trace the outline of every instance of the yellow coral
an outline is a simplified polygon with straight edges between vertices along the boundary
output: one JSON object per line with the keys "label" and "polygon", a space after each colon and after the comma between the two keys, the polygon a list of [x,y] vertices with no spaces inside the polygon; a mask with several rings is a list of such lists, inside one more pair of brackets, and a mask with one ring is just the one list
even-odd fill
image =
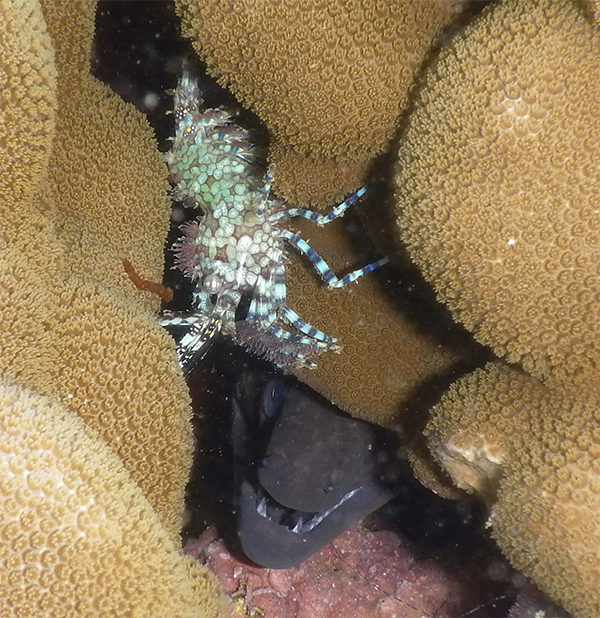
{"label": "yellow coral", "polygon": [[0,111],[2,115],[0,126],[0,202],[10,204],[10,208],[3,208],[0,235],[1,249],[12,241],[33,260],[36,267],[43,269],[48,261],[55,270],[60,251],[50,222],[38,206],[34,217],[33,196],[45,181],[56,119],[56,70],[54,64],[54,54],[41,11],[37,0],[4,0],[0,5],[0,93]]}
{"label": "yellow coral", "polygon": [[[57,55],[58,75],[58,105],[56,133],[49,162],[50,173],[38,197],[56,226],[63,250],[61,263],[68,276],[52,282],[52,291],[16,280],[14,290],[30,290],[20,316],[36,313],[38,342],[32,345],[31,336],[19,341],[18,331],[10,331],[16,343],[4,349],[24,348],[25,342],[41,356],[43,370],[25,353],[23,365],[46,379],[46,385],[35,384],[43,393],[52,394],[77,413],[113,447],[174,533],[179,529],[183,506],[183,493],[191,456],[189,396],[174,361],[172,341],[156,324],[154,315],[142,310],[141,305],[156,309],[159,301],[153,296],[140,294],[123,273],[121,259],[130,258],[148,276],[159,279],[162,271],[162,245],[168,226],[170,208],[167,197],[166,173],[145,118],[89,75],[89,58],[95,2],[79,5],[80,10],[48,0],[43,4]],[[20,362],[20,353],[5,356],[7,369],[14,373],[13,358]],[[46,354],[40,354],[42,342],[48,344],[48,331],[52,331],[51,345],[46,345]],[[30,302],[35,288],[43,302]],[[19,275],[32,279],[23,267]],[[20,382],[33,385],[28,378]]]}
{"label": "yellow coral", "polygon": [[[192,439],[189,396],[177,364],[173,342],[155,322],[157,300],[134,289],[121,269],[121,259],[132,258],[146,276],[160,277],[164,239],[170,207],[165,195],[165,171],[143,118],[89,76],[87,55],[93,30],[94,1],[71,3],[46,0],[43,8],[51,30],[59,71],[57,80],[52,49],[38,0],[0,0],[2,48],[0,57],[1,111],[13,124],[0,124],[0,156],[15,181],[0,183],[0,211],[4,224],[0,239],[0,369],[0,458],[1,534],[4,541],[0,553],[1,615],[42,616],[88,615],[225,616],[227,611],[211,576],[199,567],[191,567],[177,548],[183,513],[183,495],[191,463]],[[121,141],[128,153],[117,157],[116,148]],[[128,168],[128,181],[124,169],[111,170],[111,164]]]}
{"label": "yellow coral", "polygon": [[497,363],[467,376],[451,387],[434,410],[426,431],[430,450],[458,487],[479,494],[492,509],[493,535],[512,562],[569,611],[588,617],[599,615],[600,547],[600,411],[598,406],[600,358],[600,282],[598,272],[600,240],[599,87],[593,76],[600,74],[600,36],[577,3],[566,0],[538,0],[525,4],[508,1],[494,3],[447,45],[426,73],[404,133],[400,137],[397,177],[398,224],[409,252],[457,319],[504,359],[521,365],[515,368]]}
{"label": "yellow coral", "polygon": [[600,237],[600,165],[600,88],[600,36],[570,0],[542,0],[534,2],[499,2],[492,5],[445,48],[427,74],[400,144],[397,172],[398,221],[402,237],[411,254],[458,320],[508,362],[519,362],[529,372],[551,384],[574,390],[595,388],[600,367],[600,280],[598,276]]}
{"label": "yellow coral", "polygon": [[99,285],[78,277],[72,277],[61,290],[54,313],[54,330],[59,370],[54,380],[56,397],[75,412],[113,448],[154,507],[164,518],[168,526],[178,533],[181,526],[183,510],[183,494],[191,464],[192,442],[188,391],[174,359],[173,343],[168,334],[156,324],[156,317],[117,292],[108,293]]}
{"label": "yellow coral", "polygon": [[56,74],[53,51],[38,0],[1,0],[0,11],[3,26],[0,32],[0,86],[2,93],[0,105],[3,121],[0,125],[0,160],[3,172],[0,178],[0,211],[3,219],[0,228],[0,316],[2,323],[0,334],[0,369],[14,377],[23,376],[23,382],[34,388],[48,388],[48,373],[56,366],[51,337],[44,320],[51,311],[52,295],[42,273],[55,278],[59,271],[62,247],[56,237],[51,221],[34,200],[35,193],[46,181],[48,163],[55,131],[56,109]]}
{"label": "yellow coral", "polygon": [[[5,616],[143,616],[212,617],[226,614],[226,607],[211,579],[193,579],[178,548],[160,524],[160,520],[112,450],[76,416],[46,398],[0,381],[0,492],[3,498],[0,513],[0,536],[3,540],[0,550],[0,615]],[[201,606],[201,598],[208,600]]]}
{"label": "yellow coral", "polygon": [[476,492],[492,506],[493,535],[511,562],[574,615],[595,618],[600,614],[598,591],[600,583],[600,520],[600,408],[596,397],[591,396],[582,401],[549,389],[522,371],[497,362],[477,371],[454,384],[435,407],[427,430],[428,440],[434,454],[459,486]]}
{"label": "yellow coral", "polygon": [[[9,245],[0,248],[0,336],[0,375],[10,376],[19,383],[45,394],[52,394],[57,361],[57,355],[54,344],[55,339],[47,327],[47,321],[55,309],[55,298],[46,281],[36,270],[35,264],[24,255],[21,247]],[[4,204],[0,202],[0,214],[5,212]]]}
{"label": "yellow coral", "polygon": [[87,1],[88,10],[73,11],[68,4],[44,0],[44,10],[48,15],[51,37],[57,51],[58,95],[57,133],[49,166],[49,184],[40,196],[41,203],[54,203],[56,210],[54,220],[66,249],[66,267],[70,272],[85,275],[109,287],[116,287],[154,311],[160,306],[157,297],[151,294],[140,295],[123,273],[122,260],[128,258],[145,278],[158,281],[162,278],[163,262],[161,247],[169,224],[170,207],[165,168],[157,149],[152,130],[143,115],[113,93],[108,87],[89,75],[89,54],[93,32],[93,10],[96,2]]}
{"label": "yellow coral", "polygon": [[3,137],[0,147],[0,157],[2,173],[0,177],[0,194],[3,199],[11,198],[20,202],[31,200],[33,193],[46,172],[55,123],[56,95],[56,72],[54,64],[54,53],[37,0],[3,0],[0,10],[0,16],[3,26],[0,32],[0,79]]}
{"label": "yellow coral", "polygon": [[185,33],[192,37],[196,48],[220,82],[229,86],[236,96],[264,120],[272,134],[273,142],[271,157],[276,166],[275,187],[286,198],[298,202],[322,205],[339,199],[362,182],[372,157],[385,149],[394,131],[396,118],[405,106],[413,76],[433,42],[461,6],[462,0],[327,1],[283,0],[261,2],[230,0],[178,0]]}
{"label": "yellow coral", "polygon": [[[156,312],[159,301],[153,294],[141,295],[123,274],[122,259],[129,259],[144,276],[153,280],[161,280],[163,264],[162,252],[148,249],[149,238],[155,247],[166,235],[169,223],[170,207],[166,175],[151,129],[142,114],[113,94],[108,87],[88,76],[79,83],[77,89],[61,88],[63,79],[59,80],[59,110],[55,143],[50,168],[48,190],[41,195],[42,201],[55,201],[58,211],[54,220],[66,249],[66,265],[69,270],[100,282],[106,287],[115,287]],[[94,173],[90,173],[89,164],[93,161]],[[152,187],[152,191],[144,191],[143,187]]]}
{"label": "yellow coral", "polygon": [[520,452],[520,462],[509,467],[492,513],[493,534],[502,550],[516,566],[574,615],[595,618],[600,615],[600,475],[600,409],[597,400],[574,402],[552,397],[539,407],[550,414],[543,416],[538,440],[528,442],[528,447]]}
{"label": "yellow coral", "polygon": [[595,24],[600,25],[600,0],[581,0],[583,6],[587,8],[590,12],[592,19],[597,23]]}
{"label": "yellow coral", "polygon": [[[410,400],[415,406],[417,393],[424,383],[443,375],[465,357],[457,348],[420,331],[411,318],[399,311],[396,303],[387,296],[376,277],[369,276],[339,290],[328,290],[316,275],[308,269],[301,258],[290,255],[288,302],[305,320],[338,339],[341,348],[338,354],[329,353],[319,356],[316,369],[295,370],[296,375],[339,407],[360,418],[384,425],[393,424],[403,417]],[[316,231],[314,224],[298,221],[297,226],[315,249],[324,248],[322,252],[335,272],[341,272],[361,262],[356,250],[341,225],[334,223]]]}
{"label": "yellow coral", "polygon": [[433,409],[425,432],[430,448],[436,459],[450,475],[455,484],[469,493],[477,493],[491,505],[495,500],[499,481],[502,476],[506,462],[513,458],[527,436],[535,433],[536,429],[528,401],[542,400],[547,397],[548,390],[540,383],[520,370],[498,362],[477,370],[451,385],[440,402]]}

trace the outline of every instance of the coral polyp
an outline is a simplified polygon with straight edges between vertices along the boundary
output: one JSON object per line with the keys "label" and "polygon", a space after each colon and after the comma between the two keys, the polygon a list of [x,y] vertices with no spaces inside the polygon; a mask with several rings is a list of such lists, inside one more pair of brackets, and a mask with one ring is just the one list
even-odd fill
{"label": "coral polyp", "polygon": [[[173,197],[189,207],[197,208],[202,212],[198,218],[182,227],[183,237],[173,245],[177,266],[188,277],[197,282],[193,295],[192,312],[188,314],[164,314],[161,319],[163,326],[184,326],[190,329],[179,343],[178,354],[183,370],[187,371],[214,333],[222,331],[250,351],[281,366],[314,366],[307,356],[337,348],[335,338],[308,324],[286,304],[285,240],[308,258],[328,286],[334,288],[342,287],[387,262],[385,258],[338,278],[306,242],[282,225],[286,219],[294,217],[306,218],[321,226],[343,215],[347,209],[367,191],[364,187],[325,215],[299,208],[292,208],[271,196],[272,171],[261,172],[257,153],[245,129],[233,123],[231,114],[219,109],[201,110],[202,101],[196,80],[185,71],[174,94],[176,132],[172,147],[165,157],[174,186]],[[249,305],[245,315],[239,316],[242,297],[248,297]]]}

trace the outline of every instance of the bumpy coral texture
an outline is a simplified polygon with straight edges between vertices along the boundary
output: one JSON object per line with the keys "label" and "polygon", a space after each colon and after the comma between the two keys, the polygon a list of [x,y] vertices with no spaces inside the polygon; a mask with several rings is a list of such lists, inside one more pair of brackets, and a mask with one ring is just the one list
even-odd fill
{"label": "bumpy coral texture", "polygon": [[511,459],[522,443],[523,436],[534,433],[540,429],[527,405],[522,405],[527,398],[542,399],[547,396],[547,389],[540,383],[523,372],[502,363],[498,363],[476,371],[464,379],[454,383],[446,392],[441,403],[434,407],[425,433],[434,456],[443,466],[457,486],[470,493],[474,492],[485,498],[490,505],[495,501],[498,484],[503,472],[506,461]]}
{"label": "bumpy coral texture", "polygon": [[165,518],[165,523],[176,533],[182,524],[183,491],[187,482],[192,447],[188,395],[173,359],[172,343],[167,334],[156,326],[156,316],[115,292],[106,293],[106,289],[82,277],[72,277],[61,290],[54,313],[57,324],[54,331],[60,342],[57,346],[59,354],[60,380],[56,380],[55,394],[101,435],[121,458],[152,504]]}
{"label": "bumpy coral texture", "polygon": [[[0,571],[6,615],[59,616],[69,615],[132,616],[138,606],[157,604],[157,615],[190,615],[190,608],[178,609],[179,598],[191,608],[202,603],[207,615],[225,615],[213,581],[206,573],[190,568],[176,547],[183,514],[183,494],[190,467],[192,445],[189,396],[177,365],[173,342],[155,323],[157,300],[132,289],[119,265],[124,256],[140,260],[140,270],[158,278],[162,268],[162,239],[167,230],[169,209],[160,157],[140,117],[87,75],[95,2],[44,2],[45,17],[38,0],[0,0],[2,22],[0,55],[1,113],[12,122],[0,124],[0,157],[5,171],[0,186],[0,209],[3,223],[0,239],[0,373],[3,380],[34,393],[12,390],[1,399],[2,432],[1,464],[19,476],[18,481],[2,471],[2,551]],[[95,531],[79,500],[94,501],[93,517],[107,522]],[[111,174],[111,152],[115,154],[113,166],[126,161],[131,181],[126,183],[123,169]],[[85,429],[78,415],[96,429],[102,440]],[[133,154],[118,158],[116,147],[129,149]],[[65,488],[82,487],[81,495]],[[44,18],[53,26],[49,37]]]}
{"label": "bumpy coral texture", "polygon": [[[225,608],[220,606],[218,589],[211,579],[197,579],[162,525],[157,515],[112,450],[74,414],[49,400],[24,389],[0,382],[0,489],[2,496],[0,531],[3,542],[0,551],[0,615],[7,616],[166,616],[198,618],[218,615]],[[214,599],[201,606],[195,588],[201,588],[205,598]]]}
{"label": "bumpy coral texture", "polygon": [[600,614],[600,599],[598,592],[600,585],[600,412],[598,401],[557,404],[557,400],[545,401],[545,411],[558,408],[558,414],[553,418],[551,414],[542,418],[542,430],[540,440],[523,451],[521,461],[508,472],[492,515],[494,534],[503,552],[510,557],[514,565],[530,577],[574,615],[595,618]]}
{"label": "bumpy coral texture", "polygon": [[0,111],[3,119],[0,129],[0,206],[2,216],[0,231],[0,337],[0,369],[13,375],[26,375],[30,386],[36,388],[47,384],[47,376],[53,366],[50,337],[44,326],[44,318],[51,310],[51,302],[44,290],[45,284],[38,270],[56,277],[61,249],[49,219],[41,212],[35,213],[34,194],[45,181],[56,121],[56,72],[53,47],[37,0],[3,0],[0,4],[0,88]]}
{"label": "bumpy coral texture", "polygon": [[[0,236],[3,246],[13,240],[43,269],[47,261],[55,267],[54,259],[60,253],[57,246],[53,244],[53,230],[49,221],[38,211],[37,218],[25,219],[22,212],[33,210],[32,198],[35,190],[40,187],[46,176],[51,144],[55,133],[56,85],[56,73],[53,50],[37,0],[5,0],[0,6],[0,82],[2,122],[3,130],[0,145],[0,200],[13,203],[11,209],[4,209]],[[41,257],[42,245],[46,255]]]}
{"label": "bumpy coral texture", "polygon": [[426,433],[433,452],[459,486],[479,494],[491,505],[493,533],[503,551],[515,566],[574,615],[594,617],[600,615],[598,588],[600,584],[600,520],[600,407],[594,395],[581,401],[550,389],[522,371],[497,361],[455,383],[434,408]]}
{"label": "bumpy coral texture", "polygon": [[[30,0],[5,0],[0,7],[3,27],[0,33],[0,85],[3,95],[2,100],[3,122],[11,127],[12,131],[2,141],[0,188],[3,199],[9,195],[14,199],[29,199],[48,162],[49,146],[54,135],[56,98],[56,74],[53,49],[37,2]],[[21,148],[26,142],[28,146],[26,152]]]}
{"label": "bumpy coral texture", "polygon": [[412,256],[453,313],[483,343],[510,362],[516,362],[548,384],[575,390],[597,388],[600,365],[600,279],[598,275],[600,232],[600,95],[600,36],[573,2],[544,0],[528,3],[510,2],[496,3],[442,51],[436,64],[428,71],[405,133],[401,136],[397,172],[398,223],[401,235]]}
{"label": "bumpy coral texture", "polygon": [[[163,263],[162,252],[148,248],[157,248],[169,225],[170,204],[167,197],[168,185],[164,165],[158,153],[152,130],[143,115],[113,93],[108,87],[89,75],[89,57],[93,28],[94,2],[88,1],[89,11],[74,12],[61,3],[44,2],[52,41],[56,50],[58,74],[58,99],[57,132],[49,165],[49,184],[41,195],[41,202],[54,205],[54,219],[66,249],[67,269],[99,282],[105,287],[118,288],[134,300],[155,311],[159,308],[159,299],[152,294],[141,295],[124,274],[121,261],[126,258],[134,264],[143,277],[158,281],[162,278]],[[89,169],[93,161],[93,174]]]}
{"label": "bumpy coral texture", "polygon": [[165,171],[144,118],[89,75],[89,51],[93,29],[93,1],[77,12],[60,2],[43,4],[56,54],[58,90],[57,130],[49,163],[48,181],[38,197],[51,214],[64,249],[64,269],[69,273],[61,287],[57,285],[52,330],[57,361],[51,394],[76,412],[111,444],[174,534],[181,525],[184,489],[190,464],[192,440],[189,422],[189,400],[185,385],[176,368],[170,338],[155,323],[155,316],[145,308],[157,309],[158,300],[136,290],[122,271],[121,259],[132,259],[141,272],[159,280],[162,267],[162,240],[168,228],[169,205],[166,196]]}
{"label": "bumpy coral texture", "polygon": [[2,87],[1,112],[5,120],[0,127],[0,159],[4,173],[0,177],[0,206],[2,214],[0,261],[0,315],[2,319],[0,369],[14,376],[23,376],[23,381],[34,387],[48,387],[48,374],[54,365],[51,340],[43,321],[51,310],[51,295],[44,293],[48,283],[42,279],[42,272],[56,278],[61,248],[48,217],[35,209],[34,193],[45,182],[56,119],[56,72],[52,47],[37,0],[22,2],[4,0],[0,5],[3,27],[0,33],[0,83]]}
{"label": "bumpy coral texture", "polygon": [[[408,403],[425,381],[432,380],[450,370],[463,357],[458,350],[423,333],[385,294],[384,285],[378,277],[369,275],[341,289],[328,290],[315,273],[308,269],[302,258],[291,254],[291,262],[288,273],[291,284],[288,295],[288,304],[310,323],[337,338],[341,348],[339,353],[326,353],[319,356],[316,369],[295,370],[297,376],[338,406],[357,417],[383,425],[395,423],[407,413]],[[341,225],[333,223],[322,229],[315,229],[314,223],[297,222],[304,238],[310,239],[311,245],[323,255],[336,273],[343,273],[364,263]]]}
{"label": "bumpy coral texture", "polygon": [[599,27],[600,25],[600,0],[580,0],[583,4],[590,12],[592,18]]}
{"label": "bumpy coral texture", "polygon": [[197,51],[206,61],[211,72],[266,123],[272,137],[271,158],[276,167],[275,188],[284,197],[299,203],[329,204],[355,188],[364,180],[370,160],[385,149],[394,131],[396,118],[405,105],[413,77],[433,42],[459,9],[462,0],[398,0],[390,1],[338,0],[333,1],[273,0],[264,2],[225,0],[177,0],[186,33],[192,38]]}
{"label": "bumpy coral texture", "polygon": [[600,368],[600,284],[598,273],[600,238],[599,91],[600,36],[577,2],[538,0],[525,5],[508,1],[493,4],[446,47],[426,74],[400,143],[397,176],[398,220],[402,238],[411,254],[456,318],[504,359],[520,365],[513,367],[497,363],[464,378],[450,389],[435,408],[426,432],[433,455],[458,486],[482,497],[492,509],[493,534],[512,563],[573,614],[590,617],[599,615],[598,586],[600,579],[600,442],[597,374]]}

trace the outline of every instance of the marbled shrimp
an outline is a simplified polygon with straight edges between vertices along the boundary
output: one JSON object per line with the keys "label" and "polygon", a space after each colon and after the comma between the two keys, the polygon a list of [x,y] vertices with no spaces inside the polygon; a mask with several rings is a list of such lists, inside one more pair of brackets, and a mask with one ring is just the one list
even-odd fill
{"label": "marbled shrimp", "polygon": [[[325,216],[305,209],[289,207],[271,195],[272,172],[261,173],[255,149],[246,130],[232,122],[231,114],[219,109],[201,109],[202,102],[196,80],[185,71],[173,96],[176,131],[172,147],[165,156],[174,188],[172,196],[186,206],[196,208],[202,213],[196,220],[182,226],[183,237],[173,245],[177,267],[196,283],[190,312],[178,314],[165,312],[160,319],[162,326],[181,326],[189,328],[178,344],[178,358],[185,373],[216,332],[222,331],[248,350],[281,366],[315,366],[308,356],[337,348],[336,339],[305,322],[286,302],[285,242],[307,257],[327,285],[332,288],[342,287],[387,262],[385,258],[338,278],[304,240],[285,227],[286,220],[295,217],[307,218],[321,227],[340,216],[367,191],[363,187]],[[239,309],[243,296],[248,300],[248,309],[241,317]]]}

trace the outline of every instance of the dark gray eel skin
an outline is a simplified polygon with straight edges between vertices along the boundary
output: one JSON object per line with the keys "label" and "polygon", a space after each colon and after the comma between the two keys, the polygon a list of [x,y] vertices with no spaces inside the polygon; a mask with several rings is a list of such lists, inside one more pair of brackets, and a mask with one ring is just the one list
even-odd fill
{"label": "dark gray eel skin", "polygon": [[254,562],[266,568],[281,569],[297,565],[343,532],[386,503],[398,493],[398,486],[384,481],[380,473],[394,455],[396,449],[386,443],[382,430],[370,424],[347,416],[309,390],[277,379],[265,380],[247,373],[235,388],[232,401],[233,421],[234,474],[237,497],[237,532],[242,551]]}

